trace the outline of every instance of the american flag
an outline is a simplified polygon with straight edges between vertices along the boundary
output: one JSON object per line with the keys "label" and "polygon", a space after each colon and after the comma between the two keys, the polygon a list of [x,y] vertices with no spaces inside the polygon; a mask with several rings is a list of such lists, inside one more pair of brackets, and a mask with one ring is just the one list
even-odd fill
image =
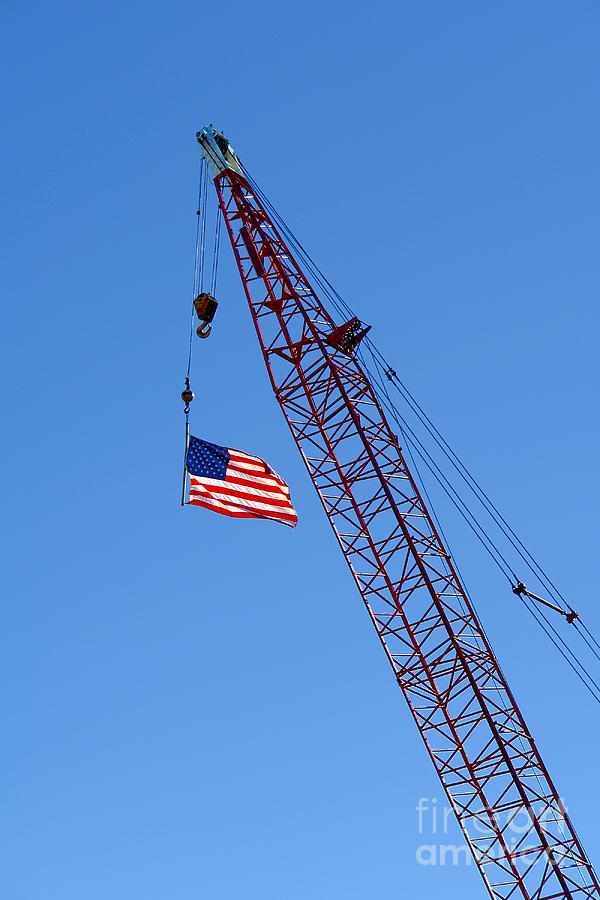
{"label": "american flag", "polygon": [[272,519],[294,527],[297,522],[297,515],[291,503],[289,487],[262,459],[231,448],[226,448],[207,442],[196,437],[190,436],[186,458],[186,467],[190,477],[189,504],[202,506],[228,516]]}

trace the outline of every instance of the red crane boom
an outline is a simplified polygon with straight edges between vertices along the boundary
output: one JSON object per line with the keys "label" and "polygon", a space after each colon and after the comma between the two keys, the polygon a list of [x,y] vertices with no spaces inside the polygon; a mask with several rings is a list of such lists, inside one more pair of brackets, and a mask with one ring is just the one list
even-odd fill
{"label": "red crane boom", "polygon": [[[600,898],[600,887],[481,626],[373,390],[352,351],[362,336],[357,320],[334,324],[245,175],[227,140],[209,127],[196,135],[210,168],[273,390],[315,486],[388,659],[489,892],[495,898],[523,897],[532,900]],[[511,824],[519,814],[521,826],[517,835]]]}

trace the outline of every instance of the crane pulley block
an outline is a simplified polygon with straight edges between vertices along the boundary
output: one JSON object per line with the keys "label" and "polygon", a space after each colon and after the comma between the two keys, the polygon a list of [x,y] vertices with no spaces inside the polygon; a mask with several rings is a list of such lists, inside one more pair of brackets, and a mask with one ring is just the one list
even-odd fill
{"label": "crane pulley block", "polygon": [[211,331],[211,324],[218,307],[218,301],[209,293],[203,292],[198,295],[193,302],[199,319],[203,324],[199,325],[196,332],[200,338],[204,338],[208,337]]}
{"label": "crane pulley block", "polygon": [[326,340],[329,345],[349,354],[355,349],[366,334],[370,331],[371,326],[364,326],[356,316],[350,320],[332,331]]}

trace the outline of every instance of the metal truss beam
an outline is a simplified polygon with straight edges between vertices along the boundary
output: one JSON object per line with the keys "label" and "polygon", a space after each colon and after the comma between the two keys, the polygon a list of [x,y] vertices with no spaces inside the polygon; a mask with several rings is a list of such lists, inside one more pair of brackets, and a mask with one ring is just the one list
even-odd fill
{"label": "metal truss beam", "polygon": [[[328,341],[336,327],[244,176],[227,168],[215,177],[217,193],[273,389],[315,486],[398,683],[404,695],[491,897],[503,900],[514,897],[538,900],[600,898],[599,885],[484,633],[369,382],[353,354]],[[518,832],[512,825],[520,815]]]}

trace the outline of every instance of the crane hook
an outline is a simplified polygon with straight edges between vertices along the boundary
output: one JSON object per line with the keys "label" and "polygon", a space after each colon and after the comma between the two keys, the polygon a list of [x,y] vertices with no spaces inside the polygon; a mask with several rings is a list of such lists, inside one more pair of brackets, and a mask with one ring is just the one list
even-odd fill
{"label": "crane hook", "polygon": [[193,302],[197,314],[201,322],[196,331],[198,337],[205,339],[210,335],[212,326],[210,325],[218,307],[218,301],[209,293],[203,292],[198,295]]}
{"label": "crane hook", "polygon": [[196,333],[199,337],[204,339],[208,337],[211,333],[212,327],[207,321],[197,327]]}

